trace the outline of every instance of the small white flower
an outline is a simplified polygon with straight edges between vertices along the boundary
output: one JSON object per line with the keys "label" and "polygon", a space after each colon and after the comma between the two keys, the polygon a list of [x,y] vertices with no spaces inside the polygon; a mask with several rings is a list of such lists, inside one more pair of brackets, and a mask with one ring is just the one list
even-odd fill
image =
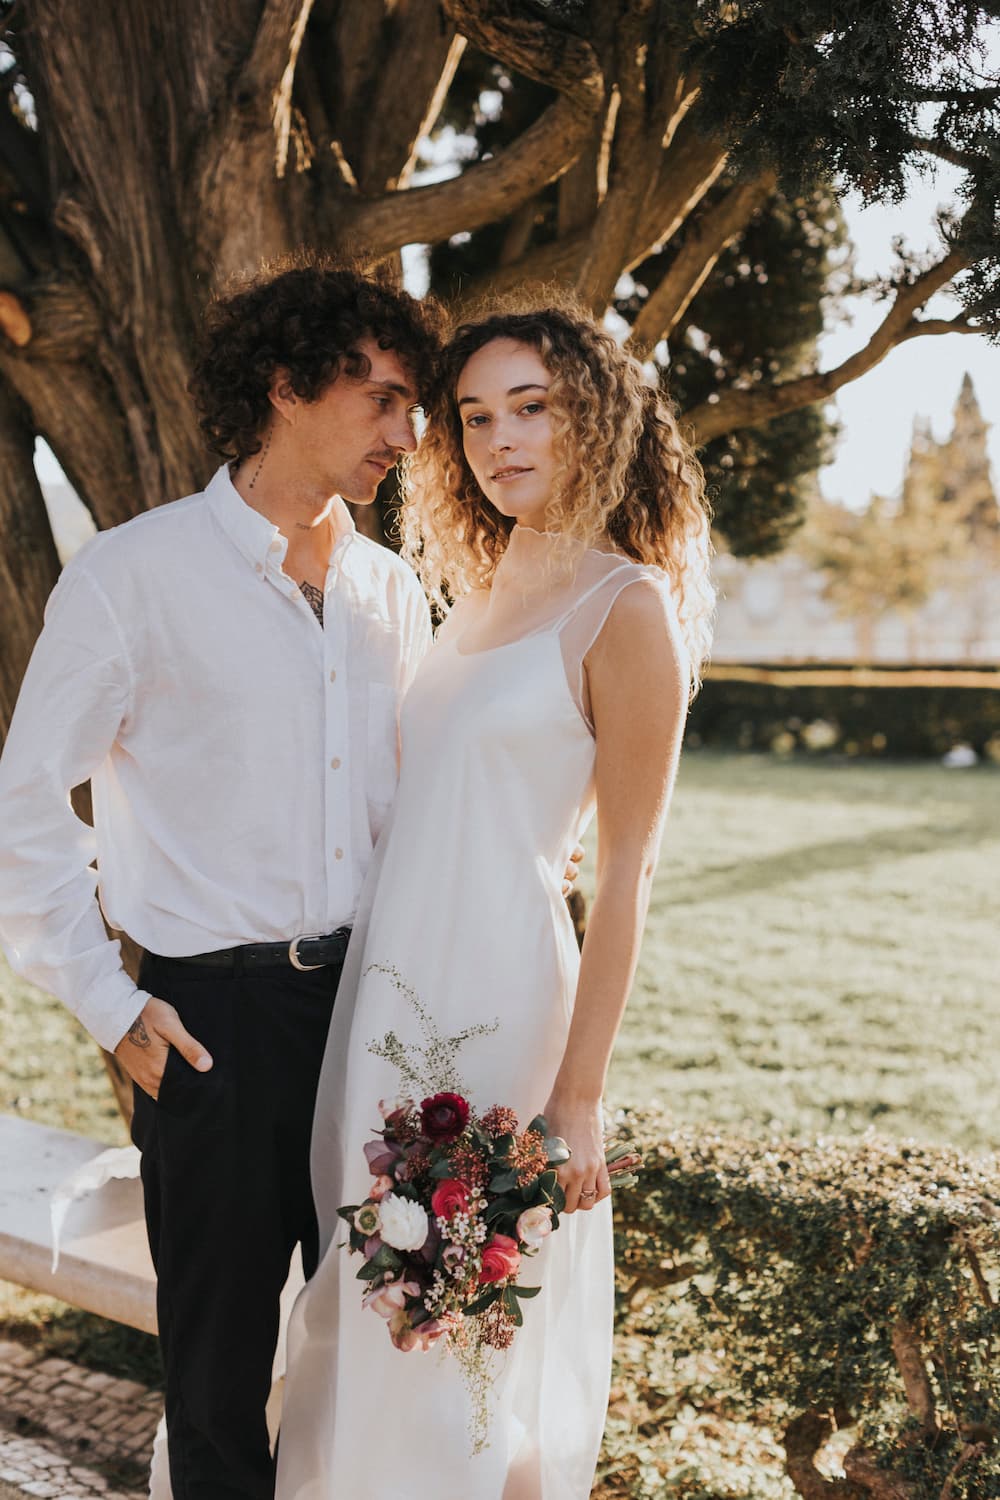
{"label": "small white flower", "polygon": [[380,1202],[379,1209],[381,1225],[380,1232],[382,1240],[393,1248],[405,1252],[419,1250],[426,1241],[429,1230],[429,1221],[427,1213],[419,1203],[393,1194],[389,1194]]}

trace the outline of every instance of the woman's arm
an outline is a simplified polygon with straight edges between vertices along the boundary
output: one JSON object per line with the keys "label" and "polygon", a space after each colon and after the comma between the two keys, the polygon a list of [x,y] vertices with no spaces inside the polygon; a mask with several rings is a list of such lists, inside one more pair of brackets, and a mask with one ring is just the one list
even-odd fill
{"label": "woman's arm", "polygon": [[608,1065],[635,973],[662,832],[676,771],[688,702],[689,669],[677,622],[658,585],[645,579],[622,590],[585,661],[596,740],[596,788],[598,833],[597,886],[584,943],[575,1007],[564,1056],[545,1112],[551,1132],[565,1137],[573,1157],[559,1172],[568,1212],[592,1206],[611,1191],[604,1160],[601,1103]]}

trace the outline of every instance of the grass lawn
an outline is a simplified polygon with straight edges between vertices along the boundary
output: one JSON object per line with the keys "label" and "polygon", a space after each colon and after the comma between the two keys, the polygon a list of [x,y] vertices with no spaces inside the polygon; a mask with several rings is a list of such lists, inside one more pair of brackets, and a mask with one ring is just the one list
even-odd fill
{"label": "grass lawn", "polygon": [[[609,1091],[612,1104],[661,1102],[680,1120],[704,1120],[754,1132],[859,1133],[874,1124],[881,1133],[955,1144],[972,1151],[1000,1149],[1000,1099],[995,1083],[1000,1027],[997,951],[997,872],[1000,868],[1000,770],[947,771],[937,765],[791,759],[698,750],[685,755],[655,887],[638,979],[615,1058]],[[61,1007],[0,969],[0,1109],[121,1142],[126,1140],[94,1045]],[[670,1429],[703,1421],[714,1427],[702,1475],[711,1473],[714,1496],[752,1494],[754,1500],[790,1495],[776,1444],[741,1431],[679,1372]],[[150,1378],[151,1341],[119,1329],[108,1346],[110,1326],[0,1283],[0,1330],[45,1339],[57,1352]],[[660,1495],[663,1471],[631,1494]],[[591,886],[592,847],[581,883]],[[693,1428],[680,1447],[701,1442]]]}
{"label": "grass lawn", "polygon": [[709,1120],[755,1131],[854,1134],[874,1124],[881,1133],[950,1143],[969,1149],[1000,1149],[1000,1098],[995,1083],[1000,1034],[997,872],[1000,868],[1000,772],[992,767],[948,771],[936,764],[808,761],[697,750],[684,757],[657,875],[638,978],[613,1066],[609,1093],[616,1104],[657,1099],[682,1120]]}

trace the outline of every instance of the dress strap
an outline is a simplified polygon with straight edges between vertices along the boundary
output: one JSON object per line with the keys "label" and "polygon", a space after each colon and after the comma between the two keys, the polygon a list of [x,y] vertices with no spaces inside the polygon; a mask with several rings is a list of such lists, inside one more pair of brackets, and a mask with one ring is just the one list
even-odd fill
{"label": "dress strap", "polygon": [[[622,574],[633,573],[637,578],[642,565],[623,557],[620,566],[612,568],[582,593],[574,598],[564,612],[556,618],[549,628],[559,633],[568,623],[593,598],[605,590],[610,589],[614,580],[623,581]],[[612,591],[617,595],[618,589]]]}

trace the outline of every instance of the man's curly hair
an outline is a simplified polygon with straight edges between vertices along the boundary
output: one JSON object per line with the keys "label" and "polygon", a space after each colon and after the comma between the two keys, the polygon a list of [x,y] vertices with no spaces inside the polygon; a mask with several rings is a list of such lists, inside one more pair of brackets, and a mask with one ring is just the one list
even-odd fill
{"label": "man's curly hair", "polygon": [[385,272],[364,273],[351,265],[303,252],[265,265],[256,275],[237,278],[206,310],[200,351],[188,386],[209,448],[231,463],[238,463],[260,450],[266,421],[272,409],[268,395],[276,370],[285,370],[295,394],[308,401],[316,401],[340,374],[365,380],[371,364],[357,346],[367,335],[397,355],[414,381],[418,395],[429,389],[440,344],[444,316],[432,300],[419,301],[400,289]]}

